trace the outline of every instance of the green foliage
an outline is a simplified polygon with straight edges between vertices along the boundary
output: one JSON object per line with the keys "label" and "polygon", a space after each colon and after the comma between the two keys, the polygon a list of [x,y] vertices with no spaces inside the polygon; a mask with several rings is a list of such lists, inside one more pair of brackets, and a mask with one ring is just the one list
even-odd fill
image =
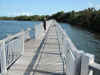
{"label": "green foliage", "polygon": [[100,10],[96,10],[95,8],[90,8],[80,11],[77,12],[73,11],[65,13],[58,12],[58,13],[54,14],[48,18],[51,19],[53,19],[51,18],[55,19],[60,22],[66,22],[71,24],[72,25],[79,26],[90,29],[97,31],[100,31]]}
{"label": "green foliage", "polygon": [[43,20],[45,16],[44,15],[40,16],[38,15],[28,16],[24,15],[22,16],[10,17],[0,17],[0,20],[14,20],[23,21],[21,20],[26,21],[39,21]]}
{"label": "green foliage", "polygon": [[60,11],[62,12],[59,12],[55,14],[54,14],[48,18],[51,19],[53,19],[51,18],[58,20],[56,21],[60,21],[62,16],[63,16],[64,12],[65,11]]}
{"label": "green foliage", "polygon": [[14,18],[12,17],[0,17],[0,20],[14,20]]}
{"label": "green foliage", "polygon": [[77,11],[77,12],[73,10],[73,11],[65,13],[64,11],[58,12],[50,16],[48,15],[44,15],[38,16],[40,15],[26,16],[25,15],[23,16],[9,17],[0,17],[0,20],[20,20],[18,21],[22,20],[26,21],[26,20],[31,21],[35,20],[33,21],[40,21],[44,19],[44,17],[47,17],[49,19],[55,19],[60,22],[66,22],[72,24],[70,25],[81,26],[82,27],[91,29],[96,31],[100,31],[100,10],[96,10],[95,8],[89,8],[81,11]]}

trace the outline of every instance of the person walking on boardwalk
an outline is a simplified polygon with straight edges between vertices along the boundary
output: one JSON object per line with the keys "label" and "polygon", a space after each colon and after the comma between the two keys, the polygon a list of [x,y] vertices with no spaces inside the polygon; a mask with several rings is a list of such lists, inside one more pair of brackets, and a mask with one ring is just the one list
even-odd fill
{"label": "person walking on boardwalk", "polygon": [[45,16],[43,23],[44,32],[46,29],[46,18]]}

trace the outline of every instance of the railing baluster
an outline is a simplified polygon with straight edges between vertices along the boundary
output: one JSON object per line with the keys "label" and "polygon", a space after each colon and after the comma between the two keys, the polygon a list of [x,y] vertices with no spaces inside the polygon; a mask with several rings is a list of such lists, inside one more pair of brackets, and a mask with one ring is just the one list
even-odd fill
{"label": "railing baluster", "polygon": [[0,41],[0,72],[1,74],[5,74],[7,72],[7,68],[13,64],[16,60],[17,59],[19,59],[17,58],[24,54],[24,41],[28,39],[29,39],[29,35],[30,29],[29,28],[25,31],[23,31],[18,33],[14,35],[10,35],[6,38],[4,40]]}
{"label": "railing baluster", "polygon": [[1,58],[1,64],[0,62],[1,68],[1,74],[5,74],[7,72],[6,61],[6,56],[5,45],[5,41],[3,40],[1,44],[0,55],[1,55],[0,60]]}
{"label": "railing baluster", "polygon": [[[22,34],[19,38],[21,42],[21,51],[22,49],[21,54],[22,56],[24,53],[24,39],[25,35],[24,37],[25,33],[23,36]],[[23,30],[22,32],[24,32]]]}
{"label": "railing baluster", "polygon": [[81,61],[82,59],[81,64],[81,75],[87,75],[94,74],[90,71],[92,70],[89,70],[89,64],[94,62],[94,56],[90,54],[84,53],[82,55]]}
{"label": "railing baluster", "polygon": [[[66,74],[71,75],[93,75],[93,69],[90,69],[90,67],[94,67],[94,65],[92,64],[90,64],[94,62],[94,55],[85,53],[83,51],[79,51],[74,45],[68,36],[59,24],[55,21],[56,27],[57,36],[60,44],[60,51],[62,55],[60,56],[62,56],[64,61],[65,61],[65,64],[67,68],[66,70]],[[96,65],[95,69],[97,67],[98,68],[100,68],[100,67],[98,67]]]}
{"label": "railing baluster", "polygon": [[[57,38],[59,43],[59,50],[63,59],[63,63],[64,63],[63,67],[64,65],[68,68],[64,71],[66,71],[66,74],[71,75],[93,75],[93,70],[92,68],[95,68],[99,70],[100,70],[100,64],[94,63],[94,55],[85,53],[83,51],[79,51],[74,45],[68,36],[64,31],[60,25],[54,20],[50,20],[52,21],[47,21],[47,28],[51,29],[50,28],[51,26],[56,25]],[[2,74],[5,74],[7,72],[7,68],[20,56],[24,54],[24,41],[28,39],[30,39],[29,33],[30,29],[26,30],[28,31],[23,31],[13,36],[10,36],[2,41],[2,43],[0,40],[0,69]],[[38,30],[38,28],[36,28],[36,37],[38,37],[38,34],[44,33],[43,27],[41,25],[40,28],[42,30]],[[49,30],[47,29],[48,30],[45,36],[45,42],[47,38],[47,34]],[[93,67],[91,68],[89,67]]]}

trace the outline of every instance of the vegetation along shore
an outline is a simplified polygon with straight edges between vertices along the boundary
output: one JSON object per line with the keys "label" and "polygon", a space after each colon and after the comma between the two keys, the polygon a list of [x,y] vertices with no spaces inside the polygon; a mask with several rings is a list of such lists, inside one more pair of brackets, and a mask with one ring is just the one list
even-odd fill
{"label": "vegetation along shore", "polygon": [[80,11],[73,11],[67,12],[61,11],[51,15],[52,16],[46,15],[44,15],[40,16],[40,15],[26,16],[27,15],[12,17],[0,17],[0,20],[20,20],[18,21],[22,20],[26,21],[30,21],[34,20],[35,21],[39,21],[43,20],[45,16],[49,18],[47,19],[55,19],[59,22],[63,22],[68,23],[74,26],[78,26],[84,28],[86,28],[92,30],[96,32],[100,32],[100,10],[96,10],[95,8],[87,8],[89,9],[85,9]]}

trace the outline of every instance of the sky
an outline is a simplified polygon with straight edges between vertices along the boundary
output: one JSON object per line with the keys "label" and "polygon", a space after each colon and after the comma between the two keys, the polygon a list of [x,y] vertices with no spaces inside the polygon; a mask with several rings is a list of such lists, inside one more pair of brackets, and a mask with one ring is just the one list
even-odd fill
{"label": "sky", "polygon": [[74,10],[76,11],[85,9],[91,7],[96,7],[94,8],[99,9],[100,7],[100,0],[0,0],[0,16],[9,16],[13,17],[11,16],[27,15],[27,16],[34,15],[50,15],[59,11],[63,11],[68,12]]}

